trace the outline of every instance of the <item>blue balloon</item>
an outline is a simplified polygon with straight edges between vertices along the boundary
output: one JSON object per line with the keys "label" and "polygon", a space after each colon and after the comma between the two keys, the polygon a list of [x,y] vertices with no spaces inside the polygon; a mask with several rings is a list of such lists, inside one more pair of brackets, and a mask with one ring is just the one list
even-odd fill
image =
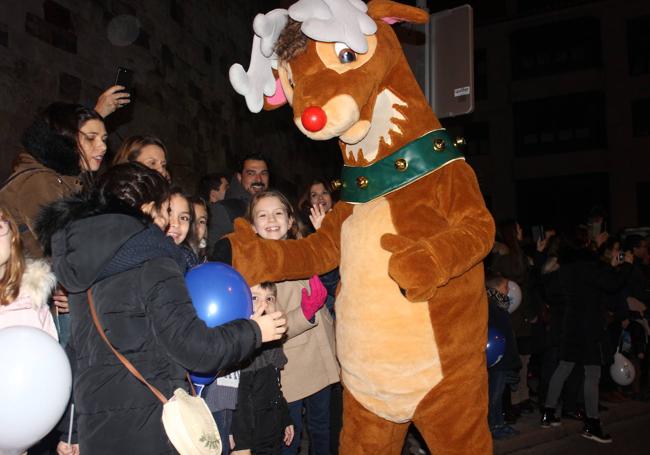
{"label": "blue balloon", "polygon": [[495,328],[489,327],[488,330],[488,335],[486,347],[486,352],[488,368],[497,364],[502,358],[505,352],[506,344],[506,340],[501,331]]}
{"label": "blue balloon", "polygon": [[[249,319],[253,312],[252,297],[249,286],[240,274],[234,269],[226,264],[215,262],[208,262],[195,267],[188,271],[185,277],[186,285],[198,317],[205,322],[208,327],[212,328],[237,319]],[[190,376],[193,383],[203,386],[208,385],[214,381],[216,377],[214,374],[206,374],[191,372]]]}
{"label": "blue balloon", "polygon": [[210,384],[215,381],[216,377],[214,374],[207,375],[190,372],[189,376],[193,384],[198,385],[206,386]]}
{"label": "blue balloon", "polygon": [[237,319],[249,319],[253,312],[252,297],[249,286],[240,274],[234,269],[226,264],[215,262],[208,262],[193,268],[186,274],[185,278],[187,287],[198,317],[205,322],[208,327],[215,327]]}

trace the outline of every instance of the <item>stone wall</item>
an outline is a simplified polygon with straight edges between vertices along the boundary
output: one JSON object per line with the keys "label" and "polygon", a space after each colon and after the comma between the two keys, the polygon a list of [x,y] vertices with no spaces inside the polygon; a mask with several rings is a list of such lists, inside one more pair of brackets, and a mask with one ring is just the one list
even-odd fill
{"label": "stone wall", "polygon": [[11,162],[19,147],[20,134],[38,110],[55,100],[78,102],[92,106],[100,93],[114,83],[117,67],[122,66],[135,70],[135,96],[133,105],[108,118],[111,148],[115,149],[123,137],[139,133],[151,133],[160,136],[170,149],[170,167],[176,181],[191,189],[200,174],[210,171],[234,169],[241,156],[251,151],[262,151],[272,158],[275,184],[287,192],[318,175],[335,176],[340,165],[340,152],[335,142],[312,142],[303,137],[292,124],[288,108],[257,115],[248,112],[243,99],[232,90],[227,79],[228,67],[236,61],[247,67],[252,39],[252,19],[258,12],[266,12],[286,2],[269,0],[154,0],[132,1],[108,0],[11,0],[3,2],[0,13],[0,180],[10,173]]}

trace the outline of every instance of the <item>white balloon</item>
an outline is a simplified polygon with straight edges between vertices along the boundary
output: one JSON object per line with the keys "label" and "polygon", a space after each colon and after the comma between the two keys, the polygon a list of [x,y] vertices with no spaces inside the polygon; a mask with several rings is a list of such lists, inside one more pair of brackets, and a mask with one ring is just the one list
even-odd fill
{"label": "white balloon", "polygon": [[610,374],[613,380],[618,384],[624,386],[630,385],[634,380],[636,372],[633,364],[623,355],[619,352],[616,352],[614,356],[614,363],[610,367]]}
{"label": "white balloon", "polygon": [[45,332],[37,328],[24,326],[13,326],[0,330],[0,453],[26,450],[48,434],[61,418],[69,401],[71,391],[72,377],[69,361],[64,351],[55,339]]}
{"label": "white balloon", "polygon": [[522,299],[522,293],[521,289],[517,283],[513,281],[508,281],[508,295],[510,302],[508,309],[508,313],[512,313],[520,306]]}

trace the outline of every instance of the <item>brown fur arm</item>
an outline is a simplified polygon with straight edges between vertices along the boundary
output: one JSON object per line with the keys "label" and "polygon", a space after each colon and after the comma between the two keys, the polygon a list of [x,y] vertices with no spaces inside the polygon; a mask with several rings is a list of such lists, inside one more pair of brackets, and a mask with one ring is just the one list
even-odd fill
{"label": "brown fur arm", "polygon": [[235,221],[235,231],[227,236],[232,246],[232,262],[235,269],[240,272],[251,286],[264,281],[278,281],[302,279],[327,272],[339,266],[340,252],[340,233],[342,224],[352,211],[352,206],[345,203],[338,203],[330,213],[324,218],[321,228],[315,233],[303,239],[282,241],[274,240],[264,240],[254,234],[249,223],[240,218]]}
{"label": "brown fur arm", "polygon": [[493,244],[495,231],[494,222],[484,204],[474,172],[464,161],[457,161],[446,166],[438,171],[440,175],[436,182],[434,204],[446,219],[449,225],[430,236],[425,236],[415,240],[402,236],[386,234],[382,237],[382,247],[393,253],[389,262],[389,274],[405,292],[410,301],[422,301],[431,299],[438,288],[445,285],[450,280],[463,274],[480,262],[489,252]]}

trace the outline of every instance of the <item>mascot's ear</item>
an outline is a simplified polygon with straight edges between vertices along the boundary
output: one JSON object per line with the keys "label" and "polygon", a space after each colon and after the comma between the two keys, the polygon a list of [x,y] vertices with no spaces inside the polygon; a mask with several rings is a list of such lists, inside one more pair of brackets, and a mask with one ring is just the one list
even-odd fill
{"label": "mascot's ear", "polygon": [[276,88],[275,92],[271,97],[264,95],[264,103],[263,108],[265,111],[269,111],[274,110],[286,104],[287,103],[287,99],[281,84],[277,70],[273,68],[272,72],[275,79],[275,84]]}
{"label": "mascot's ear", "polygon": [[429,14],[425,11],[419,8],[402,4],[389,0],[371,0],[368,4],[368,15],[374,19],[383,21],[389,24],[400,22],[419,23],[421,24],[429,22]]}

